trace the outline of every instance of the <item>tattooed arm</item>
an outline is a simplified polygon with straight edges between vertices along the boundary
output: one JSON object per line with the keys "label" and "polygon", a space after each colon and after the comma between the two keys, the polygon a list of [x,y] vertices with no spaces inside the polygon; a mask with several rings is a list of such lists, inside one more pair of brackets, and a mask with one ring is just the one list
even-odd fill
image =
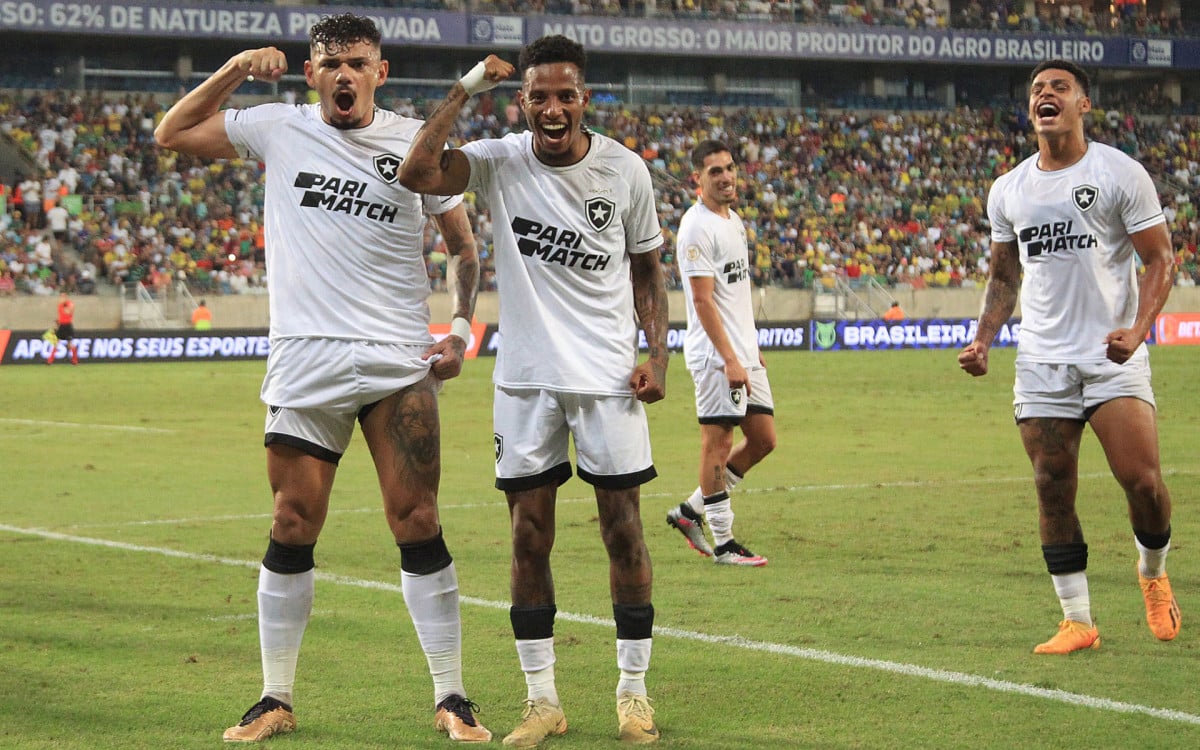
{"label": "tattooed arm", "polygon": [[[454,195],[464,191],[470,176],[470,167],[465,155],[456,149],[445,149],[448,138],[460,111],[472,94],[492,87],[509,77],[514,69],[511,64],[494,55],[490,55],[483,63],[452,87],[445,99],[441,101],[420,130],[399,171],[399,182],[413,192],[438,195]],[[477,79],[474,83],[466,79],[474,74]]]}
{"label": "tattooed arm", "polygon": [[[456,321],[460,319],[466,323],[452,322],[452,331],[455,324],[466,327],[473,318],[477,295],[479,275],[479,264],[475,240],[465,204],[460,204],[453,209],[434,217],[438,227],[445,240],[454,269],[452,320]],[[430,347],[423,357],[427,360],[433,358],[432,373],[441,380],[450,379],[460,374],[470,336],[469,329],[445,337]]]}
{"label": "tattooed arm", "polygon": [[667,295],[658,251],[651,251],[631,255],[631,270],[634,298],[634,306],[650,352],[647,361],[635,368],[629,383],[638,399],[651,404],[665,397],[667,367],[669,354],[667,343],[668,321],[668,308]]}
{"label": "tattooed arm", "polygon": [[1020,281],[1019,251],[1016,241],[1002,242],[992,241],[991,246],[991,262],[983,309],[979,318],[975,340],[959,353],[958,360],[961,369],[974,376],[986,375],[988,368],[988,352],[993,341],[1000,329],[1011,316],[1016,306]]}

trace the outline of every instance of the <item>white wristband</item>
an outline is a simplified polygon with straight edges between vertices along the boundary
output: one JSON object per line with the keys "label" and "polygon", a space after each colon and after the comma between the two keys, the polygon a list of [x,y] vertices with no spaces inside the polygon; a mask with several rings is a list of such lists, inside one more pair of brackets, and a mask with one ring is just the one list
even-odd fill
{"label": "white wristband", "polygon": [[485,78],[486,66],[484,62],[480,61],[467,73],[459,81],[469,97],[471,97],[491,89],[498,85],[497,82],[490,81]]}
{"label": "white wristband", "polygon": [[471,326],[469,321],[462,317],[454,317],[451,322],[450,327],[450,335],[456,335],[469,345],[471,338]]}

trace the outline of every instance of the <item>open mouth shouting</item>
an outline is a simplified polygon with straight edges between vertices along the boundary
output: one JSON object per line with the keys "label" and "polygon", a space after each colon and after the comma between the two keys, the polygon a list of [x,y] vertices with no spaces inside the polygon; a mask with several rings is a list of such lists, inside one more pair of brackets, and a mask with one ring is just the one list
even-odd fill
{"label": "open mouth shouting", "polygon": [[350,123],[356,120],[355,111],[356,96],[353,90],[347,87],[336,89],[332,97],[333,111],[333,119],[338,122],[345,123]]}
{"label": "open mouth shouting", "polygon": [[554,150],[558,150],[565,148],[569,134],[569,129],[566,123],[543,123],[540,124],[540,129],[545,146]]}
{"label": "open mouth shouting", "polygon": [[1055,103],[1051,101],[1045,101],[1035,106],[1035,115],[1038,123],[1044,125],[1053,123],[1061,113],[1060,107]]}

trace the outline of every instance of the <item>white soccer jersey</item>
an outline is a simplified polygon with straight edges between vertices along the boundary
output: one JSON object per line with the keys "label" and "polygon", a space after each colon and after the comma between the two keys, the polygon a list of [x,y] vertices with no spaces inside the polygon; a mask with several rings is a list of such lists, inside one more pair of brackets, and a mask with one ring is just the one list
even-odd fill
{"label": "white soccer jersey", "polygon": [[461,197],[420,196],[409,191],[396,181],[399,166],[423,122],[378,109],[369,127],[342,131],[323,122],[318,104],[290,105],[279,103],[226,111],[225,130],[240,155],[266,162],[266,189],[264,213],[271,338],[316,337],[412,344],[430,344],[428,297],[430,289],[423,257],[423,230],[427,214],[440,214],[461,203]]}
{"label": "white soccer jersey", "polygon": [[[726,219],[711,210],[698,200],[682,217],[676,241],[678,262],[683,277],[712,277],[714,281],[713,298],[727,336],[740,363],[747,369],[756,369],[760,367],[757,331],[754,320],[748,244],[744,225],[738,214],[731,209]],[[684,290],[687,306],[687,330],[684,341],[685,362],[689,370],[723,365],[723,360],[713,346],[696,313],[691,283],[684,283]]]}
{"label": "white soccer jersey", "polygon": [[[1020,292],[1021,320],[1017,358],[1031,361],[1061,363],[1105,361],[1105,336],[1113,330],[1130,326],[1135,318],[1138,302],[1136,255],[1129,235],[1165,222],[1155,187],[1143,166],[1117,149],[1091,141],[1084,157],[1068,168],[1050,172],[1039,170],[1036,153],[995,181],[988,198],[988,213],[992,226],[992,239],[997,242],[1017,242],[1024,274]],[[1147,356],[1143,345],[1136,356]]]}
{"label": "white soccer jersey", "polygon": [[478,191],[490,206],[494,224],[495,263],[501,303],[499,328],[503,337],[494,371],[494,383],[511,388],[529,387],[596,395],[630,395],[628,379],[636,365],[638,340],[630,275],[630,254],[656,250],[663,243],[648,169],[639,157],[612,139],[593,133],[588,153],[580,162],[563,168],[544,165],[534,156],[530,132],[470,142],[462,147],[471,164],[470,190]]}

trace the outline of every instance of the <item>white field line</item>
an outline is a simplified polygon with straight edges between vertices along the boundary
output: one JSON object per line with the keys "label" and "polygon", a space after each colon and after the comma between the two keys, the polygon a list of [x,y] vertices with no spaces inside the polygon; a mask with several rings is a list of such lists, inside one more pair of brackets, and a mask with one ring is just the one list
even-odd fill
{"label": "white field line", "polygon": [[176,430],[171,429],[137,426],[81,423],[11,418],[0,418],[0,424],[10,424],[30,426],[76,429],[98,429],[116,431],[167,434],[174,434]]}
{"label": "white field line", "polygon": [[[772,492],[806,493],[813,492],[832,492],[867,489],[945,487],[1028,482],[1032,486],[1032,478],[1028,476],[940,480],[913,480],[909,481],[811,485],[738,489],[738,494],[758,494]],[[98,523],[64,525],[63,528],[76,529],[147,526],[272,519],[271,512],[258,513]],[[439,510],[466,510],[504,506],[504,500],[497,492],[495,501],[464,503],[439,502]],[[382,505],[368,507],[329,509],[329,514],[364,513],[382,512]],[[556,500],[562,504],[595,502],[593,497],[567,497]],[[653,499],[678,497],[680,493],[642,493],[642,499]],[[1080,474],[1079,480],[1112,478],[1110,473],[1101,472]],[[1191,474],[1195,472],[1164,469],[1164,477],[1179,474]]]}
{"label": "white field line", "polygon": [[[993,679],[971,674],[923,667],[918,665],[857,657],[820,650],[752,640],[737,636],[721,636],[676,628],[655,626],[657,635],[850,667],[875,670],[967,687],[976,687],[1116,713],[1140,714],[1164,720],[1200,726],[1200,716],[1176,710],[1159,708],[1026,684]],[[40,537],[51,540],[96,546],[125,551],[147,553],[182,559],[255,569],[261,565],[258,561],[248,561],[99,539],[75,536],[39,529],[28,529],[0,524],[0,531]],[[398,584],[354,578],[316,571],[315,579],[336,584],[399,594],[403,591]],[[592,616],[559,611],[556,618],[572,622],[611,627],[611,620]],[[466,605],[508,611],[510,603],[463,596],[460,601]]]}

